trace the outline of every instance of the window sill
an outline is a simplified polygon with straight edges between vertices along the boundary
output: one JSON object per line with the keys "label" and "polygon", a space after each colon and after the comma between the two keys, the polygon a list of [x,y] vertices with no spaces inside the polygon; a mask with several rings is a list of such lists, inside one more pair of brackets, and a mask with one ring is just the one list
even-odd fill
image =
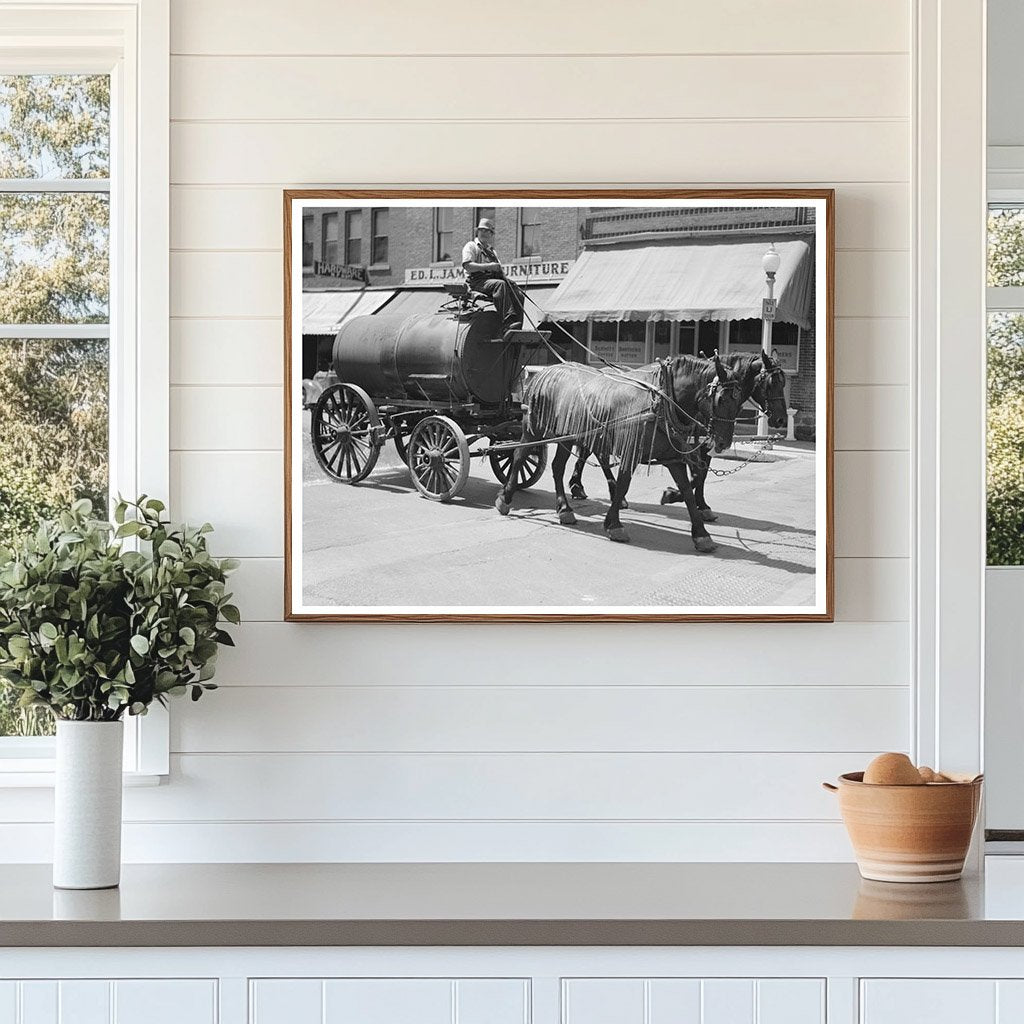
{"label": "window sill", "polygon": [[391,268],[390,264],[386,263],[379,264],[370,264],[367,268],[369,272],[390,272]]}
{"label": "window sill", "polygon": [[[0,764],[0,790],[7,788],[53,788],[55,783],[55,771],[51,763],[37,760],[33,763],[17,762],[13,760],[7,763]],[[166,775],[141,772],[123,772],[123,786],[130,788],[158,786],[164,784],[170,777]]]}

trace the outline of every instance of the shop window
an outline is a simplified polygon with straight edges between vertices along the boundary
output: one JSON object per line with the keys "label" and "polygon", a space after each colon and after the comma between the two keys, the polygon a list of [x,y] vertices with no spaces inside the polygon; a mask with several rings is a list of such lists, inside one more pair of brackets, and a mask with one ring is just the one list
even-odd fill
{"label": "shop window", "polygon": [[322,261],[333,264],[339,262],[339,215],[335,213],[327,213],[323,215],[321,231],[322,237]]}
{"label": "shop window", "polygon": [[718,350],[722,348],[720,337],[720,324],[716,321],[700,321],[697,325],[697,354],[708,359]]}
{"label": "shop window", "polygon": [[443,207],[435,209],[435,247],[434,254],[436,262],[450,262],[452,258],[453,230],[453,209],[449,207]]}
{"label": "shop window", "polygon": [[312,215],[303,216],[302,225],[302,262],[304,270],[312,267],[314,257],[313,254],[313,238],[314,232],[313,219]]}
{"label": "shop window", "polygon": [[521,208],[519,216],[520,221],[519,256],[526,257],[540,254],[540,211],[536,208]]}
{"label": "shop window", "polygon": [[697,355],[697,336],[698,324],[692,320],[688,322],[679,323],[678,354],[691,355]]}
{"label": "shop window", "polygon": [[646,341],[647,321],[625,321],[623,322],[592,322],[589,346],[593,352],[592,362],[600,363],[602,359],[622,365],[639,366],[648,362]]}
{"label": "shop window", "polygon": [[652,359],[665,359],[671,355],[671,345],[672,323],[667,321],[658,321],[653,324],[653,346]]}
{"label": "shop window", "polygon": [[346,211],[345,218],[345,263],[349,265],[359,265],[361,261],[362,223],[362,210]]}
{"label": "shop window", "polygon": [[386,208],[372,211],[372,244],[371,263],[377,265],[386,265],[388,261],[388,230],[389,212]]}

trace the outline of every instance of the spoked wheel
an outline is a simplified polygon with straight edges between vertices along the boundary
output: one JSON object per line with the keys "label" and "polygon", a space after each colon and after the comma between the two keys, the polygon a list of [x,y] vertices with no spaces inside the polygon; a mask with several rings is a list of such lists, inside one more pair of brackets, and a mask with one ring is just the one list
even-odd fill
{"label": "spoked wheel", "polygon": [[[548,457],[547,445],[542,444],[526,450],[518,471],[516,485],[518,490],[531,487],[540,480],[547,465]],[[514,456],[514,450],[492,452],[488,457],[492,471],[499,482],[503,485],[507,483]]]}
{"label": "spoked wheel", "polygon": [[465,435],[457,423],[445,416],[428,416],[417,423],[413,429],[408,442],[408,462],[414,485],[427,498],[437,501],[448,501],[462,490],[468,478],[470,461],[469,448]]}
{"label": "spoked wheel", "polygon": [[314,454],[321,467],[334,479],[352,484],[361,481],[372,471],[380,453],[380,419],[372,400],[364,390],[355,385],[341,383],[327,388],[316,402],[311,419],[311,438]]}

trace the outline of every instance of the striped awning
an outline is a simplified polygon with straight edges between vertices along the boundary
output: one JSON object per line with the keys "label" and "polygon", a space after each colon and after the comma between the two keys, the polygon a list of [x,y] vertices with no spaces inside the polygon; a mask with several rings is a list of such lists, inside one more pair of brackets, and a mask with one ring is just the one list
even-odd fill
{"label": "striped awning", "polygon": [[391,298],[395,291],[389,289],[379,290],[352,289],[337,291],[311,291],[302,293],[302,334],[332,335],[336,333],[343,322],[354,316],[373,313]]}
{"label": "striped awning", "polygon": [[[753,242],[688,242],[684,244],[655,244],[639,247],[584,251],[548,303],[548,315],[553,319],[568,321],[620,321],[624,320],[715,321],[761,318],[766,286],[762,260],[769,243],[761,240]],[[778,303],[776,319],[808,328],[814,285],[814,268],[810,246],[800,239],[775,242],[781,261],[774,292]]]}

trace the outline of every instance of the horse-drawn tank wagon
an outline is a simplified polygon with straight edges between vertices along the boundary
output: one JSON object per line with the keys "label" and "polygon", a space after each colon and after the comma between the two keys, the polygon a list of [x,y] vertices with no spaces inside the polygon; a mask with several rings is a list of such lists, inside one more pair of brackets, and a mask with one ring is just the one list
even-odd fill
{"label": "horse-drawn tank wagon", "polygon": [[[372,472],[385,442],[392,441],[420,493],[433,500],[448,501],[465,487],[472,458],[487,458],[497,480],[505,485],[513,460],[513,449],[500,446],[521,438],[523,409],[513,393],[530,351],[546,343],[548,335],[529,330],[502,332],[499,314],[462,283],[445,286],[450,298],[435,313],[406,316],[379,314],[355,317],[342,325],[333,344],[331,380],[311,411],[311,442],[318,463],[331,478],[355,485]],[[530,487],[540,479],[547,461],[546,446],[530,448],[517,470],[518,487]]]}

